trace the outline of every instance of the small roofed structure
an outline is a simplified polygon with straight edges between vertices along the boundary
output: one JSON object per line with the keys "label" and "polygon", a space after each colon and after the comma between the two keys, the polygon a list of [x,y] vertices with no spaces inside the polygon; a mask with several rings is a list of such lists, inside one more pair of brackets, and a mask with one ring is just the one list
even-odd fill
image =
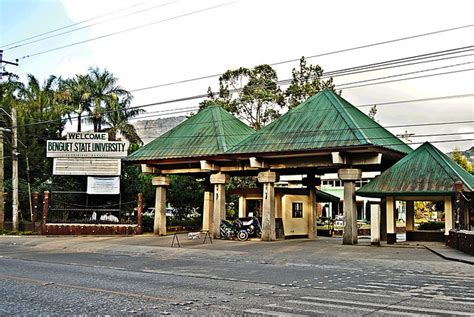
{"label": "small roofed structure", "polygon": [[[344,213],[346,220],[343,243],[348,244],[357,243],[357,233],[355,193],[355,182],[361,178],[362,171],[383,171],[412,151],[410,147],[333,91],[323,90],[268,125],[256,132],[220,107],[212,106],[199,112],[176,127],[130,155],[125,160],[133,164],[141,164],[144,172],[161,175],[153,178],[153,183],[156,187],[156,210],[164,210],[165,189],[169,184],[168,174],[187,174],[206,179],[212,186],[205,193],[203,213],[203,230],[209,230],[218,237],[221,220],[225,218],[225,185],[231,176],[258,176],[258,181],[262,186],[262,240],[275,240],[275,210],[281,203],[274,190],[280,175],[306,175],[303,181],[308,193],[308,238],[316,237],[316,188],[320,183],[319,175],[336,171],[344,184]],[[164,216],[155,217],[155,234],[162,234],[166,232]]]}
{"label": "small roofed structure", "polygon": [[[414,237],[414,201],[444,201],[445,223],[445,236],[449,236],[449,232],[452,228],[461,229],[469,229],[469,208],[462,208],[462,201],[472,197],[474,189],[474,176],[467,172],[449,157],[431,144],[427,142],[422,145],[371,181],[356,191],[358,196],[386,198],[387,243],[392,243],[396,242],[396,224],[394,203],[398,200],[407,202],[406,226],[407,230],[407,241]],[[380,226],[373,224],[372,230],[377,230]],[[457,213],[453,214],[453,204]]]}

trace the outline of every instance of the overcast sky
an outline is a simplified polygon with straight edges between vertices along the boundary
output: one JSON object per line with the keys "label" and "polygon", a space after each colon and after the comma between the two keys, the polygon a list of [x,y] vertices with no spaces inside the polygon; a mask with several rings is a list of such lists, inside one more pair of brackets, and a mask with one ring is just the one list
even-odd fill
{"label": "overcast sky", "polygon": [[[120,85],[130,90],[209,75],[222,73],[228,69],[274,63],[379,42],[466,25],[473,24],[474,1],[317,1],[197,0],[157,0],[153,1],[135,0],[0,0],[0,48],[4,49],[4,60],[19,59],[20,66],[6,68],[24,78],[28,72],[42,80],[51,74],[67,77],[86,72],[89,66],[106,68],[120,78]],[[310,63],[320,65],[325,71],[329,71],[399,58],[474,45],[474,26],[462,29],[403,41],[309,59]],[[356,106],[368,104],[474,93],[474,70],[450,74],[342,90],[343,97]],[[376,118],[383,126],[474,120],[474,97],[379,106]],[[444,140],[459,140],[451,143],[433,143],[446,153],[456,146],[462,149],[471,148],[473,141],[460,141],[474,138],[474,123],[464,124],[389,128],[395,135],[407,131],[414,134],[413,142]],[[409,76],[417,76],[452,71],[474,69],[473,50],[462,57],[440,61],[334,78],[336,85],[345,83],[458,64],[463,64]],[[218,87],[216,77],[184,84],[134,92],[134,106],[206,93],[207,87]],[[126,8],[128,9],[74,26],[79,27],[101,22],[110,21],[36,43],[8,49],[10,43],[45,32]],[[150,23],[155,23],[145,27],[28,58],[24,56]],[[199,100],[148,107],[148,112],[195,106]],[[275,66],[280,79],[290,78],[292,68],[298,66],[296,61]],[[416,137],[416,135],[459,133],[464,134],[430,137]],[[360,108],[367,113],[370,107]],[[130,13],[150,9],[136,14]]]}

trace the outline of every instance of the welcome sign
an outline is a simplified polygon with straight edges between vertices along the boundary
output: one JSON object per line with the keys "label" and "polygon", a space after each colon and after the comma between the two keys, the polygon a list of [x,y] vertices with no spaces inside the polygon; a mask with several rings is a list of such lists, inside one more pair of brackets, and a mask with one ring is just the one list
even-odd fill
{"label": "welcome sign", "polygon": [[116,141],[108,141],[107,133],[83,132],[77,133],[67,133],[67,140],[47,140],[47,157],[62,158],[60,157],[93,158],[101,157],[106,158],[119,158],[127,156],[128,144],[124,142]]}

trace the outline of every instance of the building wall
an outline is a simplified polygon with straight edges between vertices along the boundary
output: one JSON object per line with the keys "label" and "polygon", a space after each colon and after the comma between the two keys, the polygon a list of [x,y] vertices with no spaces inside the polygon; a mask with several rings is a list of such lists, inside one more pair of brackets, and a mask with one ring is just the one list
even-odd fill
{"label": "building wall", "polygon": [[[310,206],[309,197],[304,195],[283,195],[282,200],[282,214],[284,230],[285,236],[298,235],[308,235],[308,219],[310,210]],[[292,218],[292,202],[303,202],[303,218]]]}

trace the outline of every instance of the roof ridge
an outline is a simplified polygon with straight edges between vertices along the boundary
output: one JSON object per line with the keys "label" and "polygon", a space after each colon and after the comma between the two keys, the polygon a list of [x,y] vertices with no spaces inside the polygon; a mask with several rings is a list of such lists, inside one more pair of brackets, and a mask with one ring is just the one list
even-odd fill
{"label": "roof ridge", "polygon": [[[346,109],[346,108],[334,95],[334,94],[327,90],[324,90],[323,93],[324,95],[334,107],[335,110],[340,114],[342,118],[346,123],[349,129],[359,141],[366,141],[364,142],[369,143],[370,139],[368,137],[362,130],[355,120]],[[353,130],[348,120],[350,120],[356,128],[357,129]],[[332,103],[333,99],[337,105],[337,106]],[[345,118],[348,117],[350,118]]]}
{"label": "roof ridge", "polygon": [[219,107],[214,107],[212,110],[212,116],[214,120],[214,126],[216,130],[217,134],[217,136],[216,134],[218,146],[221,148],[223,152],[227,151],[227,147],[224,135],[224,130],[222,124],[222,114],[220,110],[217,108],[222,108],[222,107],[217,106]]}

